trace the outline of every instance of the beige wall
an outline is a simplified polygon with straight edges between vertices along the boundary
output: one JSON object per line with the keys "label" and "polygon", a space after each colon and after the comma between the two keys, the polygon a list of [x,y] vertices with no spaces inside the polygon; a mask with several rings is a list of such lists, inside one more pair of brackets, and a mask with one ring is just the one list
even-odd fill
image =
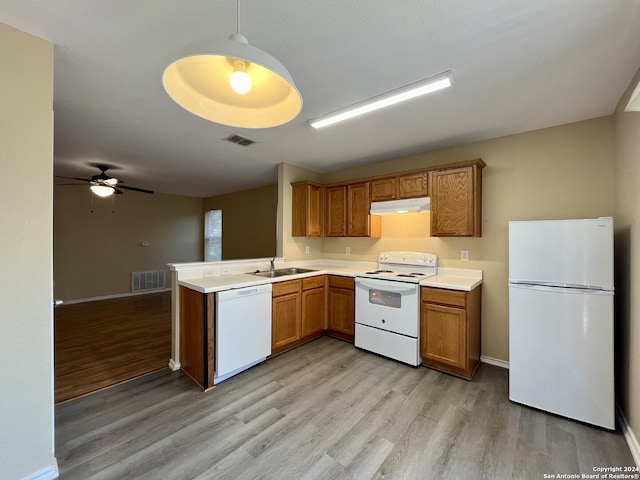
{"label": "beige wall", "polygon": [[[320,182],[332,182],[478,158],[482,158],[487,165],[483,172],[483,236],[479,238],[433,238],[429,236],[429,214],[383,217],[382,238],[322,238],[321,247],[323,257],[348,260],[376,261],[378,252],[388,250],[411,250],[438,253],[440,266],[482,269],[484,273],[483,302],[482,355],[508,361],[508,220],[583,218],[613,215],[613,117],[607,117],[578,123],[505,137],[378,163],[321,176]],[[303,251],[290,245],[286,251],[288,260],[305,258]],[[461,248],[470,251],[470,261],[464,263],[459,260]],[[295,240],[296,247],[311,239]],[[351,250],[351,256],[344,255],[347,245]]]}
{"label": "beige wall", "polygon": [[203,203],[205,212],[214,209],[221,209],[223,226],[222,233],[222,260],[257,258],[271,257],[276,255],[276,220],[278,196],[278,187],[276,184],[254,189],[223,195],[207,198]]}
{"label": "beige wall", "polygon": [[52,161],[53,45],[0,23],[0,156],[2,167],[0,182],[0,217],[2,221],[0,260],[1,301],[0,306],[0,440],[0,477],[10,480],[23,478],[41,472],[50,475],[38,478],[52,478],[56,470],[53,439],[53,370],[52,247]]}
{"label": "beige wall", "polygon": [[[167,270],[167,263],[201,261],[203,257],[202,199],[196,198],[158,194],[150,195],[132,192],[103,199],[92,195],[85,185],[75,186],[56,186],[54,190],[54,265],[55,297],[66,301],[126,293],[131,292],[131,271]],[[148,247],[140,246],[143,241],[150,242]],[[166,286],[170,286],[167,276]]]}
{"label": "beige wall", "polygon": [[616,308],[617,384],[618,401],[636,437],[640,436],[640,298],[638,294],[640,287],[640,112],[623,112],[632,91],[640,80],[640,69],[619,104],[615,116],[615,248],[616,262],[615,266]]}

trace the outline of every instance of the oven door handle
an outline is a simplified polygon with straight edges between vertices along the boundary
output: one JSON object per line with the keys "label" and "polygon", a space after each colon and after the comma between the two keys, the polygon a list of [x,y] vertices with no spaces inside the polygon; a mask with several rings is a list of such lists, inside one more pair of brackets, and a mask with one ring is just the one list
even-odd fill
{"label": "oven door handle", "polygon": [[[356,284],[362,285],[363,287],[376,289],[394,292],[398,293],[407,292],[411,293],[416,291],[418,284],[407,284],[401,285],[400,282],[388,281],[372,280],[368,280],[360,278],[355,279]],[[399,285],[393,285],[393,283],[399,283]]]}

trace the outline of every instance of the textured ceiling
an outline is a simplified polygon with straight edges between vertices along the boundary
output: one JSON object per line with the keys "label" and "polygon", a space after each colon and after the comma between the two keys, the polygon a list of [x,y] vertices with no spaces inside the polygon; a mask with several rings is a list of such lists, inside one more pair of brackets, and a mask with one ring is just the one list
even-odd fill
{"label": "textured ceiling", "polygon": [[[55,43],[55,174],[87,177],[99,172],[91,166],[101,162],[114,166],[110,173],[133,185],[166,193],[204,197],[275,183],[278,162],[289,162],[321,173],[388,158],[598,117],[611,114],[640,64],[640,0],[298,0],[294,2],[240,0],[240,31],[253,45],[270,53],[289,69],[305,101],[300,115],[289,124],[269,129],[239,129],[212,123],[190,114],[171,101],[160,84],[163,71],[182,47],[194,41],[223,39],[236,30],[236,3],[232,0],[56,0],[0,0],[0,22]],[[446,70],[453,70],[456,82],[452,88],[348,122],[316,131],[307,124],[309,119]],[[234,132],[258,142],[245,148],[221,140]]]}

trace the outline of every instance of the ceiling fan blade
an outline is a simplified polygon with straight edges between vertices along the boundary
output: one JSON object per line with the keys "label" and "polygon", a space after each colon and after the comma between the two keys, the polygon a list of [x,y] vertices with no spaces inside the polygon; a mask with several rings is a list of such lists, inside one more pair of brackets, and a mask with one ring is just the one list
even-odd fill
{"label": "ceiling fan blade", "polygon": [[81,181],[84,182],[91,182],[91,180],[83,178],[73,177],[69,177],[56,175],[53,177],[57,178],[61,178],[64,179]]}
{"label": "ceiling fan blade", "polygon": [[113,186],[114,190],[114,194],[124,194],[124,192],[118,188],[114,187]]}
{"label": "ceiling fan blade", "polygon": [[149,194],[154,194],[154,191],[145,189],[118,184],[118,188],[129,190],[136,191]]}

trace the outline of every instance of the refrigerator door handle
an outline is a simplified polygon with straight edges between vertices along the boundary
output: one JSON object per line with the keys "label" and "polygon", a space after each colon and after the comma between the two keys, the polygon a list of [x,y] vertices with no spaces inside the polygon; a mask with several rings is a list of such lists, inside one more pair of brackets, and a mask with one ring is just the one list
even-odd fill
{"label": "refrigerator door handle", "polygon": [[613,290],[606,290],[601,287],[593,288],[588,288],[583,286],[579,287],[572,286],[552,285],[538,284],[519,282],[509,282],[509,287],[539,291],[549,292],[582,294],[601,295],[612,295],[614,294]]}

